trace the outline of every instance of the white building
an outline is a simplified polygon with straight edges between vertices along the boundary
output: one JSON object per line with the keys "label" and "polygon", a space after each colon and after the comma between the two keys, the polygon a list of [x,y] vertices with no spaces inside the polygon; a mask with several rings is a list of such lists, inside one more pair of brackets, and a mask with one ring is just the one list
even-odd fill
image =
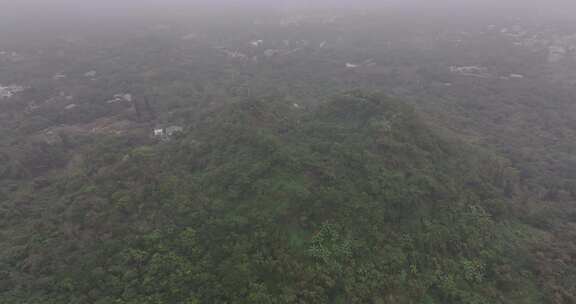
{"label": "white building", "polygon": [[107,101],[108,104],[116,103],[121,102],[132,102],[133,100],[133,96],[130,94],[126,93],[122,93],[120,94],[115,94],[113,97],[113,99]]}
{"label": "white building", "polygon": [[566,57],[567,52],[566,48],[565,48],[561,46],[550,46],[549,49],[548,58],[548,62],[553,63],[559,62],[560,61]]}
{"label": "white building", "polygon": [[67,77],[66,75],[62,73],[57,73],[59,74],[55,74],[52,78],[54,80],[59,80],[66,79]]}
{"label": "white building", "polygon": [[183,127],[174,125],[172,126],[166,127],[164,128],[158,127],[153,130],[153,136],[162,140],[168,140],[176,134],[183,132]]}
{"label": "white building", "polygon": [[153,136],[156,137],[164,137],[165,133],[164,134],[164,129],[162,128],[157,128],[153,130]]}
{"label": "white building", "polygon": [[230,59],[241,59],[243,60],[248,58],[249,57],[245,54],[236,50],[230,50],[226,48],[222,47],[221,47],[216,48],[220,51],[221,51]]}
{"label": "white building", "polygon": [[25,88],[23,86],[13,85],[4,86],[0,85],[0,99],[7,99],[12,97],[16,94],[21,92],[25,90]]}
{"label": "white building", "polygon": [[491,76],[488,72],[488,68],[480,66],[452,66],[448,69],[453,73],[456,73],[465,76],[470,76],[474,77],[487,78]]}
{"label": "white building", "polygon": [[254,46],[252,47],[257,47],[261,46],[264,42],[263,40],[254,40],[250,42],[250,45]]}

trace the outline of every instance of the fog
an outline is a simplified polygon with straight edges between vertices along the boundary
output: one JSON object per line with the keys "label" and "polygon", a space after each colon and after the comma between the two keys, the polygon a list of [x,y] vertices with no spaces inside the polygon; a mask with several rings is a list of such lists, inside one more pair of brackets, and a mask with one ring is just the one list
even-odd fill
{"label": "fog", "polygon": [[282,14],[297,11],[326,10],[368,10],[386,12],[390,14],[409,14],[414,16],[435,15],[450,18],[487,18],[491,16],[513,17],[517,15],[547,17],[556,20],[570,20],[576,8],[574,1],[564,0],[507,0],[501,1],[493,0],[353,0],[228,0],[49,0],[0,0],[0,32],[17,32],[24,33],[30,31],[36,32],[56,28],[61,30],[74,29],[81,27],[99,27],[102,31],[107,25],[118,24],[126,24],[131,21],[160,19],[169,20],[203,18],[212,18],[216,20],[224,20],[229,13],[263,14],[276,13]]}
{"label": "fog", "polygon": [[168,10],[208,8],[217,9],[297,9],[347,8],[404,8],[418,10],[458,11],[462,13],[467,13],[472,10],[484,9],[496,11],[501,10],[527,10],[535,12],[557,12],[576,9],[575,1],[565,0],[506,0],[502,1],[494,0],[439,0],[435,1],[425,0],[291,0],[156,0],[102,0],[96,1],[82,0],[2,0],[0,13],[4,18],[32,16],[70,16],[75,14],[108,16],[117,14],[136,15],[146,12]]}
{"label": "fog", "polygon": [[576,303],[576,67],[576,0],[0,0],[0,285],[0,304],[43,303],[446,303]]}

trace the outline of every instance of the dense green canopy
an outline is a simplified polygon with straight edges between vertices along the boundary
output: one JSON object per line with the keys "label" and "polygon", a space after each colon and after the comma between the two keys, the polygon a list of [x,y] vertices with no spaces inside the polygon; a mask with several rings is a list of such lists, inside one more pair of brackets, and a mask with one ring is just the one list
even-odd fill
{"label": "dense green canopy", "polygon": [[505,170],[494,158],[445,139],[423,123],[410,106],[382,95],[352,92],[336,96],[309,113],[273,100],[247,100],[213,113],[173,140],[160,145],[134,146],[117,138],[101,139],[80,171],[49,179],[26,195],[31,209],[4,215],[8,221],[26,221],[28,228],[10,241],[11,249],[2,252],[2,298],[12,303],[100,303],[534,303],[541,303],[542,294],[535,286],[534,274],[526,270],[526,261],[520,258],[529,229],[507,217],[510,207]]}

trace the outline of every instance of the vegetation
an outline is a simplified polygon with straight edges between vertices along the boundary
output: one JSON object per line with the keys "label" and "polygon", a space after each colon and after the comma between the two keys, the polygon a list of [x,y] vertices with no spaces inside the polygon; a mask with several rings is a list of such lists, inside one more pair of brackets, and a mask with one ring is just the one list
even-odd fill
{"label": "vegetation", "polygon": [[[278,16],[234,16],[217,21],[200,19],[161,30],[117,28],[119,32],[88,34],[85,40],[57,44],[34,37],[27,42],[0,30],[0,36],[25,59],[0,58],[0,84],[22,83],[27,89],[13,97],[0,99],[0,304],[118,303],[400,303],[413,304],[575,303],[576,186],[573,88],[565,85],[571,78],[547,62],[544,49],[523,50],[499,31],[508,21],[495,20],[496,28],[488,31],[485,24],[474,20],[441,21],[432,16],[398,20],[392,17],[351,12],[332,23],[309,21],[290,27],[270,23]],[[492,78],[467,77],[449,72],[450,65],[485,64]],[[183,127],[184,131],[158,138],[152,135],[154,128]],[[261,48],[249,44],[254,37],[265,39]],[[506,79],[511,72],[524,73],[525,78]],[[523,28],[536,31],[538,26],[527,21]],[[200,32],[189,36],[190,27]]]}
{"label": "vegetation", "polygon": [[528,228],[509,217],[510,201],[504,188],[508,182],[498,170],[504,170],[492,157],[447,141],[426,126],[409,106],[381,95],[352,92],[334,98],[309,114],[270,100],[253,100],[237,103],[211,115],[181,137],[165,145],[132,148],[125,142],[103,141],[75,175],[52,178],[27,196],[31,206],[23,216],[17,208],[5,210],[4,221],[21,227],[21,216],[28,217],[26,234],[11,237],[12,250],[3,254],[3,298],[10,303],[18,303],[23,297],[32,303],[315,303],[387,302],[404,303],[540,303],[543,295],[535,290],[535,273],[525,270],[526,262],[516,257],[526,256],[525,237],[515,236]]}

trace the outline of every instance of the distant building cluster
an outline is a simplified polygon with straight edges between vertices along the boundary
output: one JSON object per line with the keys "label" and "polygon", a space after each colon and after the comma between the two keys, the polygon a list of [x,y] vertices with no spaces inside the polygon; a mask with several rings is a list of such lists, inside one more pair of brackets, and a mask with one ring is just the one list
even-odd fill
{"label": "distant building cluster", "polygon": [[[322,24],[326,25],[333,24],[337,23],[341,17],[340,16],[328,14],[329,15],[304,15],[299,14],[295,15],[291,15],[283,17],[279,22],[279,25],[283,27],[297,27],[301,26],[305,24]],[[261,24],[261,22],[255,22],[255,24]]]}
{"label": "distant building cluster", "polygon": [[374,59],[367,59],[362,62],[358,63],[354,63],[350,62],[345,63],[345,67],[349,69],[354,69],[362,67],[369,67],[374,66],[377,64],[372,60]]}
{"label": "distant building cluster", "polygon": [[556,63],[560,62],[566,58],[571,57],[576,58],[576,35],[552,35],[546,32],[530,32],[519,25],[515,25],[509,28],[502,28],[499,33],[511,39],[515,46],[525,47],[533,51],[537,51],[544,50],[547,54],[547,63]]}
{"label": "distant building cluster", "polygon": [[237,47],[216,46],[215,49],[222,53],[230,60],[245,63],[258,63],[264,60],[293,54],[306,49],[319,51],[327,48],[329,45],[329,41],[318,41],[316,42],[304,39],[305,40],[291,40],[287,39],[279,40],[272,40],[254,39],[245,42],[247,43],[243,46]]}
{"label": "distant building cluster", "polygon": [[153,129],[153,136],[162,140],[168,140],[174,136],[176,134],[183,132],[183,127],[175,125],[171,126],[165,127],[157,127]]}
{"label": "distant building cluster", "polygon": [[25,87],[17,85],[10,85],[4,86],[0,84],[0,99],[7,99],[12,97],[16,94],[21,92],[25,90]]}
{"label": "distant building cluster", "polygon": [[556,45],[555,45],[548,47],[548,62],[552,63],[556,63],[562,61],[566,56],[568,52],[567,51],[565,47]]}
{"label": "distant building cluster", "polygon": [[132,102],[133,100],[133,96],[130,94],[126,93],[122,93],[120,94],[115,94],[112,99],[111,99],[105,102],[109,104],[115,103],[122,102]]}
{"label": "distant building cluster", "polygon": [[11,51],[6,51],[0,50],[0,62],[13,62],[11,63],[21,62],[23,59],[24,61],[24,56],[23,56],[19,53]]}
{"label": "distant building cluster", "polygon": [[465,76],[477,77],[482,78],[487,78],[491,76],[486,67],[473,65],[474,66],[452,66],[449,68],[450,72],[458,74]]}
{"label": "distant building cluster", "polygon": [[[449,69],[452,73],[460,75],[481,78],[494,78],[498,76],[490,73],[487,67],[473,65],[471,66],[451,66]],[[522,74],[515,73],[511,73],[505,75],[499,76],[499,79],[505,80],[516,79],[523,79],[526,77]]]}
{"label": "distant building cluster", "polygon": [[52,79],[55,80],[62,80],[67,78],[67,75],[63,73],[58,73],[54,75],[53,75]]}
{"label": "distant building cluster", "polygon": [[97,76],[97,72],[93,70],[91,71],[89,71],[84,74],[84,77],[91,78],[95,78]]}

